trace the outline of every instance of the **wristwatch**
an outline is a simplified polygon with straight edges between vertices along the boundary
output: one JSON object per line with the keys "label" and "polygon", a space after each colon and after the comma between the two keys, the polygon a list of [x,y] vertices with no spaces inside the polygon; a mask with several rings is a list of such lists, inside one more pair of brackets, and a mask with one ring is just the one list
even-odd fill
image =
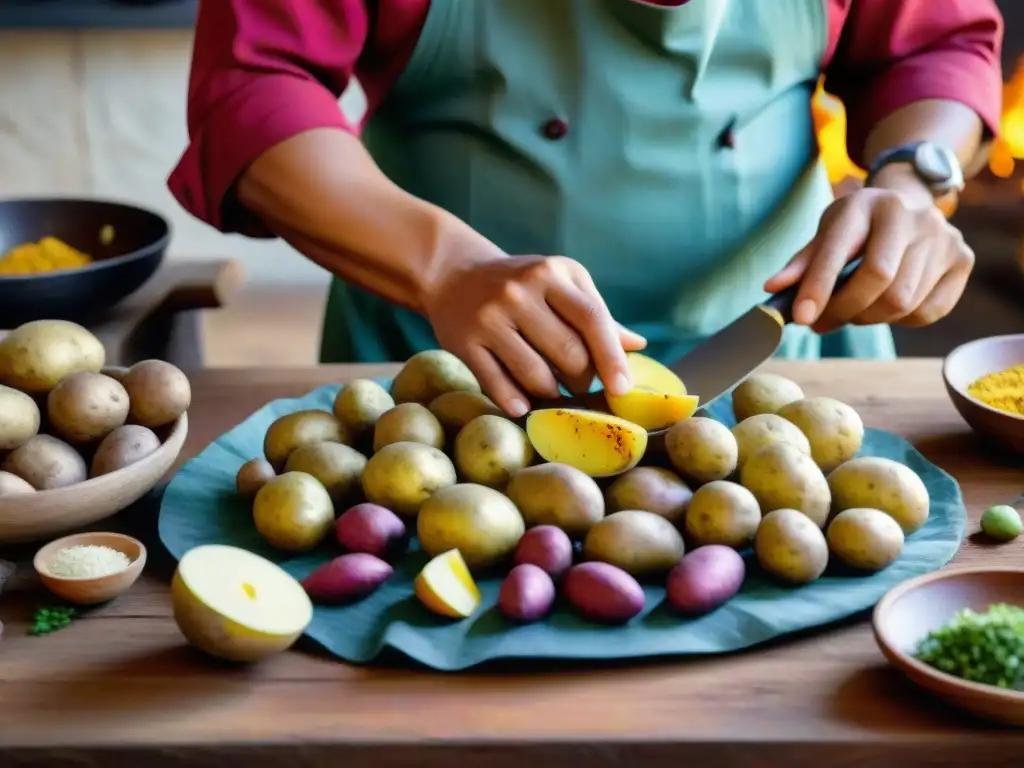
{"label": "wristwatch", "polygon": [[958,194],[963,190],[965,183],[963,170],[956,153],[946,147],[930,141],[918,141],[892,147],[880,153],[869,168],[865,185],[870,186],[873,178],[885,167],[894,163],[908,164],[919,179],[932,193],[935,198],[941,198],[951,193]]}

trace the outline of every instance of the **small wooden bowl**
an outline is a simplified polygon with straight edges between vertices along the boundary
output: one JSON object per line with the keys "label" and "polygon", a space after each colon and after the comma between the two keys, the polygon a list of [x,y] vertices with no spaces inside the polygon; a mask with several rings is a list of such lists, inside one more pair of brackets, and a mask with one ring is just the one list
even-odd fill
{"label": "small wooden bowl", "polygon": [[[139,577],[146,563],[147,553],[145,546],[139,541],[123,534],[106,532],[95,532],[71,535],[51,542],[40,549],[34,557],[33,565],[44,586],[55,595],[69,602],[80,605],[93,605],[114,599],[129,589]],[[105,576],[90,578],[68,578],[51,575],[47,569],[47,565],[59,551],[67,547],[85,545],[106,546],[124,553],[132,562],[123,570]]]}
{"label": "small wooden bowl", "polygon": [[954,405],[963,418],[978,434],[992,439],[1015,453],[1024,454],[1024,416],[1012,414],[991,407],[975,399],[968,394],[968,387],[982,376],[1005,370],[1024,363],[1024,333],[985,338],[966,343],[956,348],[946,358],[943,365],[943,377],[947,391]]}
{"label": "small wooden bowl", "polygon": [[140,461],[125,468],[69,487],[17,496],[0,498],[0,544],[35,541],[81,528],[113,515],[134,503],[155,487],[171,468],[180,453],[188,432],[188,421],[186,413],[175,424],[159,449]]}
{"label": "small wooden bowl", "polygon": [[1024,605],[1024,569],[994,567],[949,569],[923,575],[900,584],[889,591],[877,605],[873,614],[874,636],[884,656],[909,679],[937,697],[957,707],[987,719],[1015,725],[1024,725],[1024,693],[965,681],[940,671],[914,658],[915,650],[922,639],[952,618],[957,611],[967,608],[980,612],[995,603]]}

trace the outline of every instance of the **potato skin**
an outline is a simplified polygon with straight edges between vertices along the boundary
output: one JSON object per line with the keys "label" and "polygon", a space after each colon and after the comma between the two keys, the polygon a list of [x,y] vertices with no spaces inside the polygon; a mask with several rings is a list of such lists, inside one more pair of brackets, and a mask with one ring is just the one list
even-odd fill
{"label": "potato skin", "polygon": [[709,545],[697,548],[685,556],[669,573],[666,589],[666,597],[674,609],[681,613],[689,615],[699,615],[707,613],[723,605],[739,591],[745,578],[745,564],[743,558],[732,548],[720,545]]}
{"label": "potato skin", "polygon": [[738,446],[738,464],[741,468],[750,457],[763,448],[776,443],[787,443],[809,456],[812,452],[809,440],[797,426],[778,415],[772,414],[761,414],[750,417],[736,425],[732,430]]}
{"label": "potato skin", "polygon": [[47,395],[47,413],[50,426],[56,435],[71,443],[85,444],[100,440],[124,424],[128,416],[130,404],[128,392],[120,382],[103,374],[85,371],[76,373],[62,379]]}
{"label": "potato skin", "polygon": [[440,489],[454,485],[457,481],[456,470],[450,459],[438,449],[420,443],[398,442],[387,446],[370,457],[363,472],[362,484],[365,497],[368,501],[388,508],[400,516],[408,518],[416,515],[424,501]]}
{"label": "potato skin", "polygon": [[738,461],[738,448],[735,438],[727,426],[713,419],[705,417],[692,417],[673,426],[666,434],[666,448],[672,465],[682,476],[700,483],[725,479],[736,470]]}
{"label": "potato skin", "polygon": [[476,418],[483,415],[489,415],[505,417],[504,413],[492,400],[482,393],[462,390],[458,390],[441,394],[432,400],[428,407],[442,425],[446,433],[450,438],[454,438],[460,430]]}
{"label": "potato skin", "polygon": [[769,413],[775,415],[783,406],[804,398],[803,390],[794,382],[784,377],[769,373],[754,373],[738,385],[732,393],[733,411],[738,423],[752,416]]}
{"label": "potato skin", "polygon": [[304,472],[316,478],[327,490],[336,506],[351,502],[361,492],[362,476],[368,460],[364,455],[348,445],[332,442],[323,442],[300,446],[290,454],[284,468],[285,472],[295,471]]}
{"label": "potato skin", "polygon": [[852,568],[872,572],[880,571],[895,562],[901,555],[905,539],[904,534],[896,520],[882,511],[868,508],[852,508],[840,512],[828,526],[826,537],[830,552],[842,562]]}
{"label": "potato skin", "polygon": [[574,553],[572,542],[564,531],[552,525],[542,525],[528,529],[518,543],[514,555],[514,561],[517,565],[530,564],[539,567],[554,579],[558,579],[572,566]]}
{"label": "potato skin", "polygon": [[803,513],[793,509],[779,509],[768,513],[764,518],[755,538],[755,554],[762,568],[768,573],[781,581],[794,585],[800,585],[812,582],[821,576],[827,567],[829,552],[825,537],[820,528]]}
{"label": "potato skin", "polygon": [[393,573],[392,566],[379,558],[365,553],[350,553],[339,556],[319,567],[303,579],[301,584],[309,597],[315,604],[335,605],[348,603],[367,596],[378,589]]}
{"label": "potato skin", "polygon": [[393,398],[380,384],[368,379],[358,379],[348,383],[338,393],[333,404],[333,413],[342,423],[354,439],[360,439],[372,432],[376,423],[383,414],[395,406]]}
{"label": "potato skin", "polygon": [[349,444],[349,436],[344,426],[332,413],[323,410],[307,409],[284,415],[275,420],[267,430],[264,440],[264,454],[276,472],[281,472],[291,452],[303,445],[324,442],[337,442]]}
{"label": "potato skin", "polygon": [[521,469],[513,474],[506,488],[506,493],[520,511],[528,526],[539,525],[552,525],[562,529],[571,537],[580,537],[605,516],[605,502],[603,494],[595,480],[580,470],[566,464],[546,463]]}
{"label": "potato skin", "polygon": [[521,564],[515,566],[504,579],[499,591],[498,604],[499,610],[506,619],[522,623],[534,622],[544,618],[552,609],[556,596],[555,585],[550,575],[540,567],[530,564]]}
{"label": "potato skin", "polygon": [[38,434],[41,422],[41,416],[38,405],[32,397],[16,389],[0,385],[0,451],[14,450]]}
{"label": "potato skin", "polygon": [[116,429],[101,441],[92,457],[90,477],[98,477],[125,468],[149,456],[161,447],[161,441],[153,431],[140,425],[125,425]]}
{"label": "potato skin", "polygon": [[738,484],[727,481],[713,481],[700,487],[694,495],[685,522],[685,531],[689,541],[702,547],[709,545],[723,545],[735,548],[743,548],[752,543],[762,517],[761,510],[756,498],[749,490]]}
{"label": "potato skin", "polygon": [[410,357],[392,381],[391,394],[396,403],[416,402],[426,406],[438,396],[451,391],[481,392],[481,386],[469,368],[455,355],[445,350],[437,349],[419,352]]}
{"label": "potato skin", "polygon": [[844,463],[831,472],[827,480],[833,495],[836,510],[840,511],[851,508],[869,508],[881,510],[893,517],[907,536],[917,530],[927,522],[930,512],[930,497],[926,486],[917,474],[908,467],[893,460],[880,457],[859,457]]}
{"label": "potato skin", "polygon": [[747,461],[741,470],[740,483],[753,493],[763,513],[767,513],[780,508],[792,508],[801,511],[819,527],[825,526],[831,507],[831,494],[828,481],[810,456],[787,443],[775,443],[762,449]]}
{"label": "potato skin", "polygon": [[686,513],[694,492],[680,477],[670,470],[657,467],[637,467],[617,477],[606,491],[606,510],[611,513],[623,510],[643,510],[659,515],[675,523],[681,523]]}
{"label": "potato skin", "polygon": [[28,393],[40,394],[49,392],[60,380],[73,373],[81,371],[99,372],[105,364],[105,349],[95,335],[80,325],[62,320],[40,320],[27,323],[15,329],[0,342],[0,382]]}
{"label": "potato skin", "polygon": [[673,524],[666,519],[653,513],[637,510],[624,510],[607,516],[589,531],[584,541],[583,554],[589,560],[607,562],[635,576],[666,572],[682,559],[685,552],[684,540]]}
{"label": "potato skin", "polygon": [[779,410],[778,414],[798,427],[808,437],[812,458],[826,474],[855,456],[862,446],[864,435],[864,425],[858,413],[846,403],[828,397],[812,397],[790,403]]}
{"label": "potato skin", "polygon": [[251,501],[262,486],[278,475],[270,464],[263,458],[254,458],[242,465],[236,476],[236,491],[241,498]]}
{"label": "potato skin", "polygon": [[130,418],[134,423],[154,429],[173,423],[187,411],[191,403],[191,385],[186,375],[174,365],[160,360],[147,360],[134,364],[122,380],[130,400]]}
{"label": "potato skin", "polygon": [[506,496],[491,488],[477,484],[463,483],[439,490],[424,502],[417,517],[417,537],[424,552],[433,558],[451,549],[459,549],[468,568],[475,570],[491,567],[511,558],[525,530],[525,524],[517,508]]}
{"label": "potato skin", "polygon": [[399,404],[380,416],[374,427],[373,446],[374,453],[388,445],[399,442],[413,442],[425,444],[441,450],[445,443],[445,434],[439,421],[425,406],[412,402]]}
{"label": "potato skin", "polygon": [[583,618],[597,622],[609,624],[624,624],[641,612],[645,604],[645,595],[641,586],[632,576],[621,569],[604,562],[586,562],[573,566],[566,574],[563,584],[563,595]]}
{"label": "potato skin", "polygon": [[8,455],[0,468],[25,480],[39,491],[50,490],[67,487],[85,481],[88,475],[84,459],[75,449],[66,443],[52,436],[40,434],[32,438]]}
{"label": "potato skin", "polygon": [[474,419],[459,432],[454,442],[454,456],[456,467],[467,481],[500,489],[504,489],[513,473],[530,466],[535,456],[533,448],[524,430],[512,422],[502,417],[485,414]]}
{"label": "potato skin", "polygon": [[406,527],[403,521],[390,510],[379,505],[366,502],[355,505],[340,515],[335,526],[336,537],[340,545],[349,552],[361,552],[374,555],[383,559],[398,554],[407,544]]}

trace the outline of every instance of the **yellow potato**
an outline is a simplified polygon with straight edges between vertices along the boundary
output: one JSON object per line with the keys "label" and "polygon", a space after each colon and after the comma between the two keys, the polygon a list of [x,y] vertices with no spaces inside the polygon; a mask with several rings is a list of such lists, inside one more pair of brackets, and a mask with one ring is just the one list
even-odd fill
{"label": "yellow potato", "polygon": [[673,524],[664,517],[650,512],[635,510],[623,510],[609,515],[592,527],[584,540],[583,552],[586,559],[607,562],[635,576],[641,576],[653,573],[667,572],[683,558],[685,547],[682,536]]}
{"label": "yellow potato", "polygon": [[924,483],[916,473],[908,467],[893,460],[877,457],[861,457],[845,462],[830,473],[828,481],[837,511],[855,508],[868,508],[880,510],[891,516],[899,524],[905,535],[909,535],[923,526],[929,517],[930,505],[929,493]]}
{"label": "yellow potato", "polygon": [[654,360],[639,353],[629,353],[627,357],[634,388],[624,395],[605,394],[611,413],[651,431],[664,429],[691,416],[698,408],[699,398],[688,394],[684,383],[666,367]]}
{"label": "yellow potato", "polygon": [[264,438],[264,455],[277,472],[282,470],[291,452],[303,445],[327,442],[349,443],[349,436],[344,426],[333,414],[322,410],[303,410],[282,416],[272,423]]}
{"label": "yellow potato", "polygon": [[787,443],[809,456],[811,455],[811,447],[807,438],[797,426],[778,415],[772,414],[759,414],[748,418],[733,427],[732,433],[736,440],[738,449],[738,464],[741,468],[747,460],[761,449],[769,445],[782,442]]}
{"label": "yellow potato", "polygon": [[505,492],[520,511],[528,526],[551,525],[560,528],[572,537],[582,536],[605,515],[605,502],[599,487],[593,478],[578,469],[565,464],[547,463],[525,468],[513,474]]}
{"label": "yellow potato", "polygon": [[129,396],[124,386],[114,379],[100,373],[88,372],[78,372],[65,377],[52,389],[47,397],[47,410],[50,427],[56,435],[72,443],[89,443],[100,440],[125,423],[129,412]]}
{"label": "yellow potato", "polygon": [[685,519],[685,528],[688,539],[696,546],[711,545],[722,545],[740,549],[744,548],[752,543],[762,519],[760,506],[752,493],[741,485],[727,481],[712,481],[702,486],[695,492]]}
{"label": "yellow potato", "polygon": [[172,364],[159,360],[147,360],[134,364],[122,380],[130,400],[130,417],[134,423],[154,429],[173,423],[187,411],[191,403],[191,389],[189,380],[183,372]]}
{"label": "yellow potato", "polygon": [[701,483],[724,479],[736,470],[738,459],[738,447],[734,436],[724,424],[708,417],[693,417],[674,425],[666,434],[666,448],[671,462],[676,470],[689,479]]}
{"label": "yellow potato", "polygon": [[797,510],[783,508],[774,510],[765,515],[755,537],[755,554],[760,565],[770,575],[795,586],[809,583],[820,577],[827,567],[829,552],[825,536],[817,525],[803,513]]}
{"label": "yellow potato", "polygon": [[300,472],[287,472],[266,483],[257,493],[253,505],[253,519],[258,532],[272,547],[291,552],[308,551],[318,545],[332,529],[335,521],[335,511],[327,490],[313,476]]}
{"label": "yellow potato", "polygon": [[754,373],[738,385],[732,393],[733,411],[738,423],[753,416],[761,414],[775,414],[784,406],[803,398],[804,394],[800,386],[785,377],[769,373]]}
{"label": "yellow potato", "polygon": [[340,443],[326,442],[301,446],[290,454],[284,468],[284,472],[302,472],[312,476],[324,486],[336,507],[341,508],[347,501],[352,501],[361,489],[363,473],[368,459],[355,449]]}
{"label": "yellow potato", "polygon": [[439,421],[448,436],[454,438],[463,427],[476,418],[483,415],[504,416],[502,410],[485,395],[479,392],[461,391],[452,391],[440,395],[429,403],[429,409]]}
{"label": "yellow potato", "polygon": [[41,421],[41,416],[38,406],[32,397],[15,389],[0,385],[0,451],[13,450],[26,442],[38,433]]}
{"label": "yellow potato", "polygon": [[898,559],[902,551],[905,539],[903,531],[893,518],[882,511],[868,508],[851,508],[839,513],[828,526],[826,537],[830,552],[842,562],[853,568],[874,572],[886,568]]}
{"label": "yellow potato", "polygon": [[140,425],[124,425],[115,429],[101,441],[92,458],[90,476],[95,477],[107,474],[129,466],[149,456],[161,447],[161,441],[153,431]]}
{"label": "yellow potato", "polygon": [[452,391],[480,392],[481,388],[478,381],[470,370],[458,357],[444,350],[427,350],[416,354],[409,358],[392,382],[391,393],[396,403],[416,402],[426,406],[441,394]]}
{"label": "yellow potato", "polygon": [[642,427],[614,416],[594,411],[561,409],[534,410],[527,418],[526,432],[535,450],[546,461],[571,465],[594,478],[617,475],[636,466],[646,450],[649,435]]}
{"label": "yellow potato", "polygon": [[425,500],[438,490],[453,485],[457,482],[456,470],[450,459],[438,449],[421,443],[401,442],[388,445],[370,457],[364,470],[362,482],[364,493],[368,501],[387,508],[401,516],[414,517]]}
{"label": "yellow potato", "polygon": [[803,513],[820,528],[824,526],[830,512],[831,498],[828,481],[811,457],[787,443],[775,443],[762,449],[752,456],[741,469],[740,483],[754,494],[764,514],[782,508],[796,509]]}
{"label": "yellow potato", "polygon": [[641,353],[631,352],[625,355],[634,386],[641,386],[656,391],[676,395],[687,395],[688,393],[684,382],[668,368],[656,360]]}
{"label": "yellow potato", "polygon": [[33,437],[8,455],[0,468],[25,480],[37,490],[49,490],[71,486],[86,480],[88,475],[84,459],[75,449],[66,443],[52,436],[40,434]]}
{"label": "yellow potato", "polygon": [[264,459],[255,458],[242,465],[236,476],[236,489],[239,496],[246,500],[252,500],[260,489],[277,475],[270,463]]}
{"label": "yellow potato", "polygon": [[345,427],[354,440],[359,439],[371,433],[376,423],[383,414],[395,406],[394,400],[384,387],[374,381],[366,379],[359,379],[348,383],[339,392],[333,404],[333,414]]}
{"label": "yellow potato", "polygon": [[0,471],[0,499],[21,495],[35,493],[33,486],[23,479],[9,472]]}
{"label": "yellow potato", "polygon": [[424,406],[414,402],[408,402],[399,404],[382,415],[374,427],[373,450],[377,452],[387,445],[400,442],[413,442],[420,443],[440,449],[444,447],[445,441],[444,430],[435,416]]}
{"label": "yellow potato", "polygon": [[612,513],[624,510],[642,510],[662,516],[674,523],[680,523],[687,512],[693,493],[690,488],[680,477],[670,470],[656,467],[636,467],[618,477],[608,488],[605,495],[607,513]]}
{"label": "yellow potato", "polygon": [[512,553],[525,531],[525,523],[518,509],[506,496],[495,490],[481,485],[465,483],[440,489],[422,504],[417,520],[417,538],[427,556],[435,557],[456,548],[470,569],[486,568],[507,559]]}
{"label": "yellow potato", "polygon": [[496,488],[504,488],[513,473],[530,465],[534,458],[534,451],[526,434],[519,426],[504,418],[492,415],[482,415],[470,422],[459,432],[454,445],[454,458],[456,467],[466,481]]}
{"label": "yellow potato", "polygon": [[79,371],[99,371],[105,363],[105,351],[101,342],[90,332],[78,324],[60,320],[40,320],[27,323],[14,330],[0,342],[0,383],[31,393],[46,393],[65,377]]}
{"label": "yellow potato", "polygon": [[793,423],[808,437],[813,459],[824,472],[829,472],[856,455],[861,448],[864,436],[864,426],[860,417],[852,407],[835,399],[823,397],[813,397],[790,403],[779,410],[778,415]]}

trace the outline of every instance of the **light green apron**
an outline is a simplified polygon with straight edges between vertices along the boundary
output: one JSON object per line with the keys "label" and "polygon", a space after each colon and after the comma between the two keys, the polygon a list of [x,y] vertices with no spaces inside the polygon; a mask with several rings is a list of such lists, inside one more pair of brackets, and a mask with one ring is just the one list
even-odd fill
{"label": "light green apron", "polygon": [[[511,254],[567,255],[588,268],[616,319],[648,337],[650,354],[668,363],[764,298],[761,285],[811,238],[833,193],[818,158],[810,106],[827,36],[826,0],[694,0],[678,8],[664,8],[627,0],[432,0],[425,27],[407,69],[366,131],[366,144],[384,172],[405,190],[449,210]],[[320,355],[325,362],[399,361],[437,344],[425,319],[336,280],[330,294]],[[821,338],[803,327],[787,327],[780,356],[809,359],[821,356],[894,357],[893,339],[887,326],[850,327]],[[563,137],[550,129],[553,119],[567,128]]]}

